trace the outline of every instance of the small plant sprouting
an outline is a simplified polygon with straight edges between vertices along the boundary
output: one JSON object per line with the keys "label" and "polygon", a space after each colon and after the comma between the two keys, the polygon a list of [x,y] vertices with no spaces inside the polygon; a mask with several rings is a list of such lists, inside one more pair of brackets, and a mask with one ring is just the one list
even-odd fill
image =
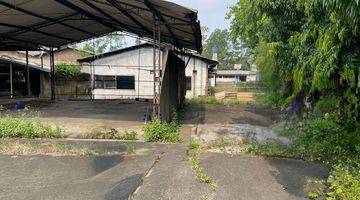
{"label": "small plant sprouting", "polygon": [[130,144],[126,145],[126,153],[129,155],[135,154],[136,152],[136,148],[134,144]]}
{"label": "small plant sprouting", "polygon": [[137,140],[137,133],[136,131],[132,131],[128,132],[126,130],[126,132],[118,138],[121,140],[128,140],[132,141]]}

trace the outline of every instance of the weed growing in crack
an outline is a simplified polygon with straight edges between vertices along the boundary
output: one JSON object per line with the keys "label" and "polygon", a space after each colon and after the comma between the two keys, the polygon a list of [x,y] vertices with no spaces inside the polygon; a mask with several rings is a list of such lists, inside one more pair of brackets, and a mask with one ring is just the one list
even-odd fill
{"label": "weed growing in crack", "polygon": [[196,176],[200,182],[204,183],[209,184],[212,189],[214,190],[218,188],[218,184],[213,180],[213,177],[205,173],[204,174],[203,168],[200,163],[199,158],[202,152],[202,148],[200,144],[196,141],[194,140],[190,142],[190,143],[187,147],[187,154],[189,157],[189,161],[191,165],[195,172]]}
{"label": "weed growing in crack", "polygon": [[137,153],[136,152],[136,148],[134,144],[130,144],[126,145],[126,153],[129,155]]}

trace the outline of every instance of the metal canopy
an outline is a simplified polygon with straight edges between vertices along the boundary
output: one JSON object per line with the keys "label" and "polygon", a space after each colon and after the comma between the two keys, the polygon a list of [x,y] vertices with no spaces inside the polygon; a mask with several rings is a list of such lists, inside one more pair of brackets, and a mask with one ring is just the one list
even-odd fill
{"label": "metal canopy", "polygon": [[200,23],[197,18],[197,11],[163,0],[45,0],[0,0],[0,50],[35,50],[42,46],[59,48],[59,47],[106,34],[117,31],[122,31],[135,34],[141,37],[153,38],[154,28],[154,14],[160,20],[161,38],[162,42],[168,43],[173,45],[180,49],[190,49],[198,52],[202,52],[201,33]]}

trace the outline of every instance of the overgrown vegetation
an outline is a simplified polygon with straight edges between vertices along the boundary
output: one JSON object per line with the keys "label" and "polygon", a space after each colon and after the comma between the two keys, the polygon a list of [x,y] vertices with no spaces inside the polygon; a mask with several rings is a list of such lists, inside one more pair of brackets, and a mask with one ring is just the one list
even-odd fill
{"label": "overgrown vegetation", "polygon": [[[74,81],[78,82],[85,81],[89,81],[90,79],[90,75],[86,73],[82,73],[81,70],[81,66],[78,65],[74,63],[68,62],[62,62],[64,63],[59,63],[55,65],[55,67],[56,83],[59,85],[65,85],[69,82],[67,81]],[[75,98],[78,98],[78,94],[74,95]],[[86,94],[84,98],[88,98]]]}
{"label": "overgrown vegetation", "polygon": [[169,123],[165,122],[161,122],[159,119],[155,119],[146,125],[143,129],[144,134],[144,138],[146,142],[168,142],[172,143],[181,142],[182,140],[181,134],[179,129],[180,125],[177,120],[173,120],[173,122]]}
{"label": "overgrown vegetation", "polygon": [[103,153],[88,148],[82,147],[78,147],[65,143],[60,142],[56,142],[42,143],[34,141],[22,141],[0,140],[0,153],[7,155],[42,155],[65,156],[90,156],[99,155]]}
{"label": "overgrown vegetation", "polygon": [[61,137],[61,132],[59,128],[53,128],[50,126],[42,124],[40,120],[39,116],[34,115],[26,111],[22,111],[16,114],[12,115],[3,111],[4,115],[0,113],[0,138],[57,138]]}
{"label": "overgrown vegetation", "polygon": [[92,132],[86,135],[84,138],[89,139],[99,139],[118,140],[128,140],[132,141],[137,140],[137,132],[135,131],[129,131],[131,132],[126,131],[122,134],[118,133],[120,132],[114,128],[108,127],[101,127],[97,129],[96,129]]}
{"label": "overgrown vegetation", "polygon": [[64,141],[52,141],[30,140],[24,140],[6,139],[2,139],[0,142],[0,154],[9,155],[23,155],[27,156],[34,155],[64,156],[98,156],[107,155],[105,156],[114,155],[131,155],[136,153],[136,148],[134,144],[130,144],[126,145],[126,151],[119,150],[109,151],[105,149],[92,148],[82,145],[74,144]]}
{"label": "overgrown vegetation", "polygon": [[229,17],[232,21],[231,32],[234,40],[241,38],[248,46],[254,57],[261,74],[260,84],[267,89],[267,94],[256,97],[270,107],[283,109],[287,113],[287,117],[295,120],[294,126],[288,127],[288,133],[294,141],[294,147],[289,151],[276,150],[270,145],[271,152],[268,147],[259,147],[252,150],[255,152],[273,154],[285,154],[313,161],[320,161],[328,165],[331,170],[331,175],[326,183],[329,188],[320,195],[311,195],[321,199],[324,195],[327,199],[360,199],[359,185],[360,157],[359,93],[360,43],[360,2],[356,1],[297,0],[293,1],[281,0],[239,0],[237,4],[230,9]]}

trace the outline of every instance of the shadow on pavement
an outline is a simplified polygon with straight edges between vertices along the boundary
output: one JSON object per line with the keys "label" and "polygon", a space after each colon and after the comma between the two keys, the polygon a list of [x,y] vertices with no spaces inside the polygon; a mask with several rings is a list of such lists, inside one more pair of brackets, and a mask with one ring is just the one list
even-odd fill
{"label": "shadow on pavement", "polygon": [[127,177],[114,185],[112,189],[107,193],[105,195],[105,200],[125,200],[129,198],[136,190],[139,185],[140,185],[142,181],[142,176],[143,178],[144,174],[138,174]]}
{"label": "shadow on pavement", "polygon": [[270,170],[269,172],[275,179],[279,184],[283,185],[284,190],[285,190],[291,194],[300,197],[304,197],[307,193],[316,188],[309,188],[311,181],[322,179],[326,179],[329,174],[329,170],[321,165],[316,163],[311,163],[299,160],[287,159],[281,158],[266,158],[267,162],[277,170]]}
{"label": "shadow on pavement", "polygon": [[97,172],[95,173],[100,173],[114,167],[115,166],[119,164],[123,161],[124,161],[124,157],[122,156],[118,156],[118,155],[116,156],[101,156],[93,157],[92,160],[91,165],[94,169]]}

